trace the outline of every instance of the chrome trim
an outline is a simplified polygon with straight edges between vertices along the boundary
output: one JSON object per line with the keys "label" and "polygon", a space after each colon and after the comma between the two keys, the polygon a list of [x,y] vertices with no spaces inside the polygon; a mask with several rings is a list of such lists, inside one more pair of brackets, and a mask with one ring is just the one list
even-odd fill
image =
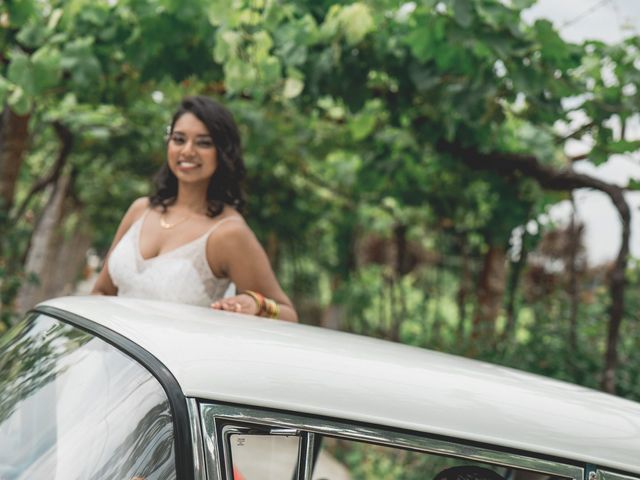
{"label": "chrome trim", "polygon": [[196,400],[192,398],[186,398],[189,421],[190,427],[192,448],[193,452],[193,458],[194,480],[207,480],[205,465],[205,458],[203,448],[203,439],[198,404]]}
{"label": "chrome trim", "polygon": [[[403,433],[381,428],[354,425],[338,421],[315,418],[280,412],[265,411],[257,409],[207,403],[200,406],[205,435],[209,438],[217,438],[216,423],[234,421],[274,427],[295,428],[314,433],[397,447],[462,458],[514,468],[519,468],[546,474],[560,476],[579,480],[583,480],[583,467],[512,453],[492,450],[482,447],[432,438],[421,434]],[[215,467],[212,462],[208,462],[209,467]],[[624,478],[606,480],[630,480]]]}
{"label": "chrome trim", "polygon": [[301,439],[298,454],[298,469],[297,480],[311,480],[312,478],[314,455],[314,450],[316,434],[311,432],[301,432]]}
{"label": "chrome trim", "polygon": [[213,415],[206,419],[204,414],[205,408],[205,404],[200,404],[200,414],[201,430],[205,433],[204,437],[205,455],[205,463],[206,471],[210,480],[223,480],[223,476],[221,468],[221,458],[218,445],[218,437],[215,426],[215,418]]}
{"label": "chrome trim", "polygon": [[221,435],[223,455],[219,463],[222,463],[222,459],[224,459],[224,463],[223,467],[225,472],[225,478],[231,480],[234,478],[233,469],[233,464],[230,439],[231,435],[238,434],[247,434],[250,430],[244,427],[239,427],[232,425],[226,425],[221,428],[220,433]]}
{"label": "chrome trim", "polygon": [[597,469],[597,480],[638,480],[639,476],[634,476],[623,474]]}

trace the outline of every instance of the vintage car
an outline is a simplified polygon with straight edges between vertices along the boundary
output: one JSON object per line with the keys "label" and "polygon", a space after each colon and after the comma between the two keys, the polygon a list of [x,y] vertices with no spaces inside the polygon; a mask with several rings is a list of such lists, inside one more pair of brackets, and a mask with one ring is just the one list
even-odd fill
{"label": "vintage car", "polygon": [[297,480],[390,479],[463,480],[640,480],[640,404],[574,385],[463,358],[326,329],[170,303],[114,297],[67,297],[42,303],[3,336],[0,346],[0,480],[34,479],[195,480]]}

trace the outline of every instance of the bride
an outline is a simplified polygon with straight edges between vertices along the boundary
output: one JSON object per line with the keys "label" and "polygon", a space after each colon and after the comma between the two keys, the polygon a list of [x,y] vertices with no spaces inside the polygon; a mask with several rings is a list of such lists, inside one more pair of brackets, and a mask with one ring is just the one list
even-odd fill
{"label": "bride", "polygon": [[[167,160],[158,175],[154,195],[135,200],[122,219],[92,293],[150,298],[207,306],[218,309],[293,321],[297,321],[297,314],[291,302],[278,283],[263,249],[241,215],[244,202],[241,185],[245,172],[238,129],[231,113],[223,106],[207,97],[195,96],[183,99],[171,122],[167,144]],[[223,297],[232,282],[239,293],[229,297]]]}

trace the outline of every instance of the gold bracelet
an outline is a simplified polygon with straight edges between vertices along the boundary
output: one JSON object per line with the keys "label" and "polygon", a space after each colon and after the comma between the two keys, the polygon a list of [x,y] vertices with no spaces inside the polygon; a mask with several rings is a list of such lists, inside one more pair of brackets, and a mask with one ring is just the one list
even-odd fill
{"label": "gold bracelet", "polygon": [[257,309],[255,315],[260,317],[265,310],[266,306],[266,298],[260,293],[249,290],[241,291],[241,294],[246,294],[253,298],[256,303]]}
{"label": "gold bracelet", "polygon": [[265,303],[264,301],[266,317],[274,319],[278,318],[279,312],[279,305],[274,300],[265,297]]}
{"label": "gold bracelet", "polygon": [[275,300],[268,298],[261,294],[257,292],[249,290],[245,290],[239,293],[248,295],[253,298],[256,303],[258,309],[255,315],[258,316],[265,316],[272,319],[279,318],[280,310],[279,304]]}

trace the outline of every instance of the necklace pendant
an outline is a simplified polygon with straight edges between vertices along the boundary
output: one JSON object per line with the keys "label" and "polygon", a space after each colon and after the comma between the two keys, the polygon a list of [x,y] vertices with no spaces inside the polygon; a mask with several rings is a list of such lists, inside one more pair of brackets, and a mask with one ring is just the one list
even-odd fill
{"label": "necklace pendant", "polygon": [[159,223],[162,229],[171,229],[180,224],[191,218],[191,215],[188,215],[181,219],[173,223],[170,223],[165,220],[165,215],[164,213],[160,215]]}
{"label": "necklace pendant", "polygon": [[160,218],[160,224],[161,228],[166,229],[170,229],[174,227],[175,225],[176,224],[171,224],[165,221],[164,217],[162,215]]}

